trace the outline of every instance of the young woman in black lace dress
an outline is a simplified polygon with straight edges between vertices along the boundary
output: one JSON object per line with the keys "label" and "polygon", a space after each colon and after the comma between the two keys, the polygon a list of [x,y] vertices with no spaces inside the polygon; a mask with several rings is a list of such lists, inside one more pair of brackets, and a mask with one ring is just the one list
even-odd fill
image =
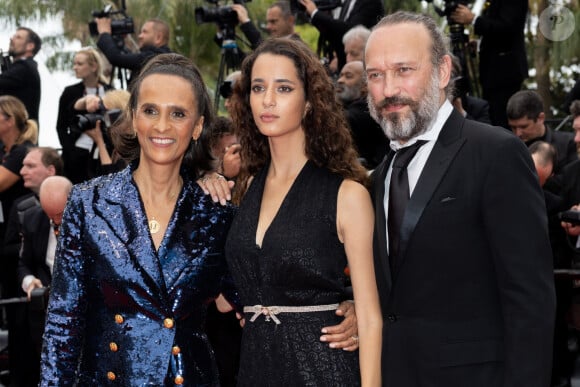
{"label": "young woman in black lace dress", "polygon": [[[226,246],[227,259],[244,307],[246,324],[243,331],[242,352],[238,380],[239,386],[295,385],[306,386],[380,386],[380,348],[382,324],[372,258],[373,211],[369,195],[365,187],[366,171],[358,162],[346,122],[336,101],[332,82],[314,54],[303,42],[282,38],[267,41],[251,54],[242,66],[242,78],[235,86],[233,117],[241,147],[242,169],[237,181],[233,199],[241,204],[231,228]],[[338,303],[346,298],[344,269],[349,264],[360,338],[359,352],[335,351],[317,340],[320,327],[338,323],[340,319],[334,312]]]}

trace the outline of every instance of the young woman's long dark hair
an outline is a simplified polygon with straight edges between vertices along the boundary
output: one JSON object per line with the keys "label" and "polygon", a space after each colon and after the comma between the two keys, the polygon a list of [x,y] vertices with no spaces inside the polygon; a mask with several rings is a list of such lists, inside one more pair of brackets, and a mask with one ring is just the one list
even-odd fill
{"label": "young woman's long dark hair", "polygon": [[354,180],[366,185],[368,180],[367,171],[360,163],[342,107],[337,100],[333,83],[318,58],[307,45],[298,40],[289,38],[273,38],[265,41],[244,60],[241,69],[242,73],[240,81],[236,82],[232,99],[233,105],[232,117],[234,122],[235,130],[241,145],[242,168],[234,191],[234,201],[238,202],[247,187],[247,181],[269,162],[270,154],[267,137],[261,134],[253,118],[250,103],[251,75],[253,66],[257,58],[263,54],[270,54],[289,58],[292,62],[305,91],[305,99],[310,105],[302,124],[305,134],[305,152],[307,157],[317,165],[339,174],[345,178]]}

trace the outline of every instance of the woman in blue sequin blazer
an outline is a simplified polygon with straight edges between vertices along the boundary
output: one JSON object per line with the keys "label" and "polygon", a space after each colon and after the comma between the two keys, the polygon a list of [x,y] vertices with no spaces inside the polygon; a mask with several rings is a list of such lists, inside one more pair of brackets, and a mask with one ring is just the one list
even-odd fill
{"label": "woman in blue sequin blazer", "polygon": [[232,207],[215,204],[194,182],[201,170],[208,169],[210,160],[203,129],[211,122],[211,103],[198,70],[188,59],[176,54],[163,54],[152,59],[143,70],[134,85],[126,117],[130,133],[120,137],[129,152],[124,155],[134,160],[126,169],[118,173],[98,178],[74,187],[65,210],[57,250],[42,353],[41,385],[120,386],[213,386],[219,383],[212,351],[203,328],[206,306],[223,290],[233,299],[223,253],[224,242],[233,213]]}

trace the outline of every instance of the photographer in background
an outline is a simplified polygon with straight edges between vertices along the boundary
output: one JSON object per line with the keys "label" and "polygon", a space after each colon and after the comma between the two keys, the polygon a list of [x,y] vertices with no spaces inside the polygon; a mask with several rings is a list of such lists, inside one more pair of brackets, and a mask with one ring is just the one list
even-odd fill
{"label": "photographer in background", "polygon": [[139,48],[139,52],[133,53],[126,53],[123,48],[119,46],[112,35],[111,18],[107,17],[95,18],[98,34],[97,45],[111,64],[120,68],[131,70],[131,79],[135,78],[144,64],[155,55],[172,52],[168,46],[170,29],[168,25],[165,21],[154,18],[147,20],[143,25],[138,36]]}
{"label": "photographer in background", "polygon": [[22,101],[26,108],[30,119],[35,120],[38,124],[41,89],[41,81],[36,62],[33,58],[39,51],[41,47],[41,40],[37,34],[31,29],[24,27],[19,27],[10,39],[9,54],[12,58],[12,63],[7,70],[0,73],[0,95],[11,95]]}
{"label": "photographer in background", "polygon": [[[115,153],[110,131],[116,122],[121,113],[126,107],[128,103],[130,95],[128,91],[124,90],[110,90],[101,98],[95,95],[87,96],[84,101],[79,101],[80,104],[84,103],[84,109],[89,113],[84,115],[77,115],[74,124],[77,131],[80,131],[92,139],[93,143],[88,161],[84,167],[89,178],[116,172],[124,168],[127,164]],[[125,130],[125,128],[118,128],[118,130]]]}
{"label": "photographer in background", "polygon": [[88,163],[93,145],[91,138],[87,135],[75,130],[72,125],[76,115],[88,112],[85,105],[85,100],[88,96],[93,95],[103,98],[105,94],[111,88],[103,76],[103,66],[101,56],[95,48],[87,47],[81,49],[75,54],[73,62],[73,69],[77,78],[82,81],[65,88],[59,100],[59,108],[56,128],[61,145],[66,177],[76,184],[88,179],[87,171],[84,167]]}
{"label": "photographer in background", "polygon": [[[237,23],[247,39],[247,42],[252,50],[256,48],[262,41],[262,37],[260,32],[251,20],[249,16],[248,11],[244,5],[239,3],[235,3],[230,6],[231,10],[235,12],[237,19]],[[225,36],[224,25],[223,20],[217,23],[219,29],[215,36],[214,41],[221,47]],[[240,53],[240,64],[245,55]]]}
{"label": "photographer in background", "polygon": [[466,5],[459,4],[451,14],[450,19],[457,23],[465,25],[473,24],[475,33],[481,37],[479,53],[479,73],[482,90],[482,97],[488,101],[490,106],[490,117],[493,125],[509,128],[506,113],[506,107],[508,99],[521,88],[524,79],[528,77],[528,67],[525,48],[524,30],[528,9],[528,0],[493,0],[480,16],[476,16]]}
{"label": "photographer in background", "polygon": [[357,25],[363,25],[369,29],[375,25],[379,19],[383,17],[385,12],[382,1],[378,0],[344,0],[338,18],[334,18],[333,14],[319,9],[316,1],[310,0],[298,0],[300,4],[304,7],[312,25],[319,30],[320,34],[319,43],[319,51],[321,46],[327,46],[323,53],[331,63],[335,56],[337,63],[336,68],[331,68],[331,72],[335,73],[339,71],[346,62],[345,49],[342,40],[343,36],[348,30]]}

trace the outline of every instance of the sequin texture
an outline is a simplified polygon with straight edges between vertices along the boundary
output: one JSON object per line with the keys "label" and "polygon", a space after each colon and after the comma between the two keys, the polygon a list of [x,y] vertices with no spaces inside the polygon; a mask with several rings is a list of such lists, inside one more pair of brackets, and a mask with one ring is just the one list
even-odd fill
{"label": "sequin texture", "polygon": [[[98,386],[102,385],[137,386],[209,385],[218,385],[217,370],[210,345],[203,329],[207,304],[222,291],[226,291],[230,299],[235,299],[224,258],[223,246],[234,212],[233,207],[216,204],[193,182],[184,175],[184,187],[178,199],[164,238],[156,252],[149,232],[142,202],[132,176],[135,164],[118,173],[95,179],[74,187],[64,214],[56,257],[44,339],[42,358],[41,385],[67,385]],[[177,354],[173,347],[180,347]]]}

